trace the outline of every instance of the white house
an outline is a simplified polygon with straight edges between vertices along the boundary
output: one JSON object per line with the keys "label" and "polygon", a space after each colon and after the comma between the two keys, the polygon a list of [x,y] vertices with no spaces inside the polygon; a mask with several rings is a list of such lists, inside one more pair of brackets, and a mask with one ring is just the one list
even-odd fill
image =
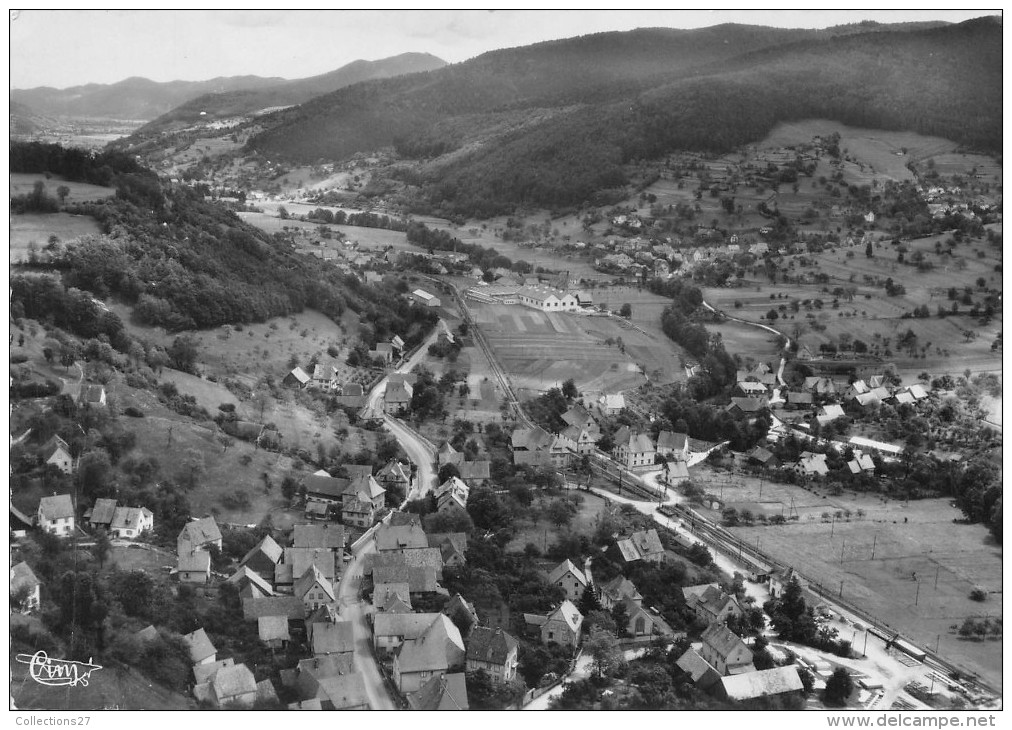
{"label": "white house", "polygon": [[153,513],[146,508],[116,507],[110,527],[110,536],[121,538],[132,538],[137,537],[146,530],[153,530]]}
{"label": "white house", "polygon": [[421,289],[416,289],[411,294],[412,299],[416,302],[427,307],[438,307],[442,305],[439,299],[433,295]]}
{"label": "white house", "polygon": [[64,494],[41,498],[37,513],[38,524],[41,529],[52,534],[63,536],[72,534],[75,526],[75,517],[73,504],[69,494]]}
{"label": "white house", "polygon": [[28,564],[22,561],[10,568],[10,593],[12,597],[19,591],[25,591],[25,596],[20,605],[20,611],[27,613],[38,608],[40,604],[40,582]]}

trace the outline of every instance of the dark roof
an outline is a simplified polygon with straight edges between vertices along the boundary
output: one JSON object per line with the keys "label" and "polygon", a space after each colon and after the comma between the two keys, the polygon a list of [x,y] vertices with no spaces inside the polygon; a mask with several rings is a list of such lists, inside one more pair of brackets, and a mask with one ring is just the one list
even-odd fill
{"label": "dark roof", "polygon": [[439,587],[436,570],[430,567],[411,567],[400,565],[388,567],[378,567],[374,569],[373,574],[374,583],[408,583],[411,593],[424,593],[435,592]]}
{"label": "dark roof", "polygon": [[316,624],[312,633],[312,650],[315,655],[353,652],[355,648],[353,626],[352,622],[348,621],[332,623],[325,622]]}
{"label": "dark roof", "polygon": [[474,628],[470,634],[466,650],[466,659],[487,662],[501,665],[505,664],[510,654],[517,651],[519,642],[501,629],[493,629],[479,626]]}
{"label": "dark roof", "polygon": [[408,694],[407,699],[412,710],[433,711],[444,711],[465,710],[469,709],[465,679],[465,675],[461,672],[439,676],[433,676],[416,691]]}
{"label": "dark roof", "polygon": [[300,548],[344,549],[345,538],[343,525],[337,524],[324,523],[322,524],[298,524],[294,526],[293,537],[293,547]]}
{"label": "dark roof", "polygon": [[214,542],[221,539],[222,535],[214,517],[206,517],[188,522],[181,530],[180,536],[186,536],[194,546],[199,546],[207,543]]}
{"label": "dark roof", "polygon": [[100,498],[95,501],[90,520],[91,523],[101,525],[108,525],[112,523],[117,504],[117,500],[113,499]]}
{"label": "dark roof", "polygon": [[242,558],[239,565],[243,566],[257,554],[261,553],[276,565],[280,561],[283,556],[283,550],[271,536],[267,535]]}
{"label": "dark roof", "polygon": [[701,637],[703,642],[707,644],[721,657],[725,659],[734,651],[740,647],[745,648],[751,654],[747,647],[741,639],[723,624],[713,623],[703,633]]}
{"label": "dark roof", "polygon": [[246,620],[255,620],[262,616],[283,615],[290,619],[305,619],[305,606],[302,601],[294,596],[277,596],[264,598],[251,598],[243,599],[243,615]]}
{"label": "dark roof", "polygon": [[411,524],[395,527],[386,525],[379,528],[375,534],[376,549],[381,552],[385,551],[422,548],[428,547],[428,541],[425,533],[421,526],[416,524]]}
{"label": "dark roof", "polygon": [[302,481],[308,495],[318,495],[335,499],[339,499],[346,490],[350,483],[350,479],[313,475],[309,475]]}
{"label": "dark roof", "polygon": [[40,501],[39,509],[47,520],[52,520],[70,518],[74,516],[74,507],[70,494],[61,494],[48,497],[43,497]]}
{"label": "dark roof", "polygon": [[474,461],[464,461],[457,464],[458,470],[463,481],[487,480],[490,478],[490,461],[486,460],[478,460]]}

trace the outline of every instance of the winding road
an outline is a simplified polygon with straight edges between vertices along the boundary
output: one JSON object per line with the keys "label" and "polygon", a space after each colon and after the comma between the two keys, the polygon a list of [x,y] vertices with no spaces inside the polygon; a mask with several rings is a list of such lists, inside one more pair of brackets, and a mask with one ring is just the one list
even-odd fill
{"label": "winding road", "polygon": [[[371,606],[360,598],[364,564],[363,557],[375,551],[375,541],[368,538],[352,549],[352,558],[346,566],[339,583],[337,593],[342,619],[353,623],[356,669],[362,675],[371,710],[394,710],[398,709],[383,678],[372,649],[372,630],[367,618]],[[398,419],[383,413],[384,428],[396,438],[409,458],[417,467],[414,481],[406,496],[405,501],[423,496],[434,486],[435,478],[434,468],[435,450],[434,445]],[[394,372],[409,373],[425,356],[430,345],[434,343],[440,331],[438,326],[409,359]],[[382,412],[382,398],[389,380],[387,375],[369,392],[365,411]]]}

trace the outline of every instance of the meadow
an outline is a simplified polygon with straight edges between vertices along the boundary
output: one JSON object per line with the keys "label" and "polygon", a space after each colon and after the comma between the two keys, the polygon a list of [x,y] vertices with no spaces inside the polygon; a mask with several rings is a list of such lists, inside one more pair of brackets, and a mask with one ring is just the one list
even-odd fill
{"label": "meadow", "polygon": [[32,245],[40,255],[52,236],[56,236],[60,241],[65,242],[87,235],[99,235],[101,230],[97,222],[90,217],[60,212],[48,214],[23,214],[11,215],[9,221],[9,234],[10,264],[27,263]]}
{"label": "meadow", "polygon": [[[1001,686],[1001,641],[981,642],[961,639],[952,628],[968,616],[1002,615],[1002,549],[981,525],[964,525],[961,512],[946,499],[904,501],[873,494],[847,492],[836,496],[817,486],[808,488],[778,483],[744,474],[719,471],[701,464],[691,478],[725,506],[751,510],[754,514],[798,516],[787,524],[728,528],[738,537],[785,565],[791,565],[826,589],[861,608],[925,648],[937,649],[943,656]],[[972,601],[968,594],[977,586],[989,592],[984,603]],[[704,508],[700,511],[719,523],[721,514]]]}

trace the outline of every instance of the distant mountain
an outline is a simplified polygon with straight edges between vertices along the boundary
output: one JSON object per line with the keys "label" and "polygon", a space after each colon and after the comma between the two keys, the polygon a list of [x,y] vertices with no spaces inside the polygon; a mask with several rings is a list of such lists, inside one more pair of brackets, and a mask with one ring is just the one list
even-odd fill
{"label": "distant mountain", "polygon": [[204,94],[189,100],[159,117],[137,131],[138,138],[167,131],[175,127],[188,125],[198,121],[206,121],[248,114],[273,107],[297,105],[316,97],[364,81],[389,78],[418,72],[434,70],[446,66],[446,62],[430,54],[407,53],[376,61],[357,60],[331,72],[312,77],[223,92]]}
{"label": "distant mountain", "polygon": [[446,62],[427,54],[405,54],[377,61],[355,61],[334,71],[310,78],[291,80],[275,77],[244,76],[224,77],[195,82],[185,81],[157,82],[135,76],[113,84],[92,84],[62,89],[47,87],[11,91],[11,101],[29,106],[36,114],[47,116],[115,118],[119,119],[152,120],[196,99],[211,113],[221,107],[231,110],[224,114],[245,113],[267,107],[301,103],[314,96],[365,80],[388,77],[442,67]]}
{"label": "distant mountain", "polygon": [[1000,150],[1002,135],[1002,28],[993,17],[957,24],[852,25],[817,31],[726,25],[696,30],[644,29],[621,33],[606,33],[493,52],[433,72],[354,85],[265,118],[267,129],[250,140],[249,149],[294,162],[344,158],[355,153],[393,145],[401,155],[430,162],[408,182],[421,187],[431,210],[472,215],[494,215],[524,203],[553,207],[579,205],[600,190],[624,185],[624,164],[679,149],[723,151],[762,138],[779,122],[817,116],[851,124],[940,135],[980,149]]}
{"label": "distant mountain", "polygon": [[282,82],[282,78],[266,78],[255,76],[218,77],[200,82],[183,81],[157,82],[142,77],[132,77],[113,84],[91,84],[63,89],[44,87],[11,90],[11,100],[28,106],[41,116],[86,117],[143,120],[152,119],[199,95],[215,92],[224,92],[245,88],[257,88]]}

